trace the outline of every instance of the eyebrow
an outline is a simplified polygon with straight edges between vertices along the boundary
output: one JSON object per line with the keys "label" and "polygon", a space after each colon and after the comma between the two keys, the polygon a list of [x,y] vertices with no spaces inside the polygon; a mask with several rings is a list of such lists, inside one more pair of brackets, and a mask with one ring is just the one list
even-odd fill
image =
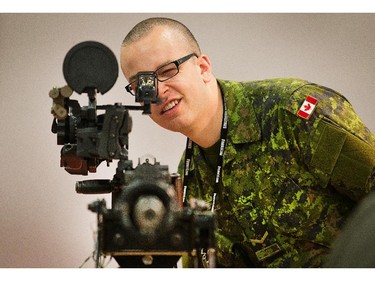
{"label": "eyebrow", "polygon": [[138,74],[134,75],[130,77],[129,78],[129,83],[133,83],[131,82],[135,81],[135,79],[137,75]]}

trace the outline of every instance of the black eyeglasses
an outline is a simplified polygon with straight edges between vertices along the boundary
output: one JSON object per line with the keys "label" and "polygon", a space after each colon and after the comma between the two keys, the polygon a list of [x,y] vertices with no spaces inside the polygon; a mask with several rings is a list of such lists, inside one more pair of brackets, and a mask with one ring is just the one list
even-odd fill
{"label": "black eyeglasses", "polygon": [[[156,69],[153,73],[155,74],[156,78],[159,82],[163,82],[168,80],[175,76],[179,73],[179,67],[180,65],[194,56],[198,57],[198,55],[194,53],[185,56],[181,58],[171,62],[165,64]],[[136,92],[137,88],[138,80],[138,76],[137,74],[137,78],[128,84],[125,88],[127,92],[134,96]]]}

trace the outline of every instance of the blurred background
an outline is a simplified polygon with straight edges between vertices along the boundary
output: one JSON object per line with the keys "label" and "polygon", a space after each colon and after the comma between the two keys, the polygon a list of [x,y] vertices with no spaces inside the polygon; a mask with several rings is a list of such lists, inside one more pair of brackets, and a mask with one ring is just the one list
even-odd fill
{"label": "blurred background", "polygon": [[[129,30],[138,22],[151,16],[167,16],[181,21],[189,27],[200,43],[202,51],[210,57],[217,77],[241,81],[281,77],[294,77],[306,79],[337,90],[347,97],[372,132],[375,132],[374,94],[375,82],[375,14],[293,13],[230,13],[171,13],[159,14],[123,13],[93,14],[73,13],[1,13],[0,18],[0,129],[1,180],[0,195],[0,267],[15,268],[78,268],[94,251],[94,232],[96,228],[96,215],[86,208],[89,203],[102,198],[109,200],[108,195],[84,195],[75,193],[75,181],[87,179],[112,179],[116,166],[113,162],[109,168],[103,162],[98,168],[97,173],[86,176],[72,176],[59,166],[61,146],[57,145],[57,136],[51,133],[52,117],[50,113],[52,101],[47,94],[52,87],[66,85],[61,68],[65,55],[74,45],[82,41],[95,40],[105,44],[113,51],[118,59],[121,42]],[[136,165],[139,157],[151,153],[162,165],[168,165],[171,173],[176,172],[178,163],[185,145],[185,137],[159,128],[147,116],[135,111],[130,113],[133,119],[133,129],[129,136],[129,157]],[[135,105],[133,98],[125,93],[124,86],[128,83],[120,73],[115,85],[107,94],[98,96],[98,104],[111,104],[118,102]],[[86,97],[75,94],[70,98],[79,100],[82,106],[87,104]],[[83,267],[93,267],[95,263],[91,259]],[[116,262],[110,262],[109,267],[117,267]]]}

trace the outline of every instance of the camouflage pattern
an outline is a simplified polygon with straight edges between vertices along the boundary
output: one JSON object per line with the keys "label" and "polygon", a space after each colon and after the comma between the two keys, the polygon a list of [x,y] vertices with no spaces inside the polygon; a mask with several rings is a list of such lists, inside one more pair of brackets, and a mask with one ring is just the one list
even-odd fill
{"label": "camouflage pattern", "polygon": [[[342,227],[349,213],[361,198],[368,194],[375,184],[375,137],[366,127],[354,111],[350,103],[340,94],[330,89],[298,79],[272,79],[259,81],[239,82],[218,80],[228,108],[228,140],[224,156],[222,180],[217,200],[218,231],[216,235],[217,241],[217,262],[221,267],[321,267],[333,241]],[[214,169],[207,164],[204,155],[198,145],[194,147],[188,193],[188,197],[194,197],[212,203]],[[298,117],[297,112],[308,95],[315,97],[318,101],[315,110],[308,120]],[[179,170],[182,175],[183,157]]]}

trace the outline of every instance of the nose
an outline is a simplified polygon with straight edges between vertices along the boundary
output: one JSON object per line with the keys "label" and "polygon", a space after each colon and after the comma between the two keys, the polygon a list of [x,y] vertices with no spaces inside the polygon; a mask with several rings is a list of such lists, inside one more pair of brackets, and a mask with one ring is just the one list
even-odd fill
{"label": "nose", "polygon": [[168,92],[169,86],[168,88],[168,83],[164,82],[158,82],[158,95],[159,99],[163,101],[163,100],[167,98]]}

